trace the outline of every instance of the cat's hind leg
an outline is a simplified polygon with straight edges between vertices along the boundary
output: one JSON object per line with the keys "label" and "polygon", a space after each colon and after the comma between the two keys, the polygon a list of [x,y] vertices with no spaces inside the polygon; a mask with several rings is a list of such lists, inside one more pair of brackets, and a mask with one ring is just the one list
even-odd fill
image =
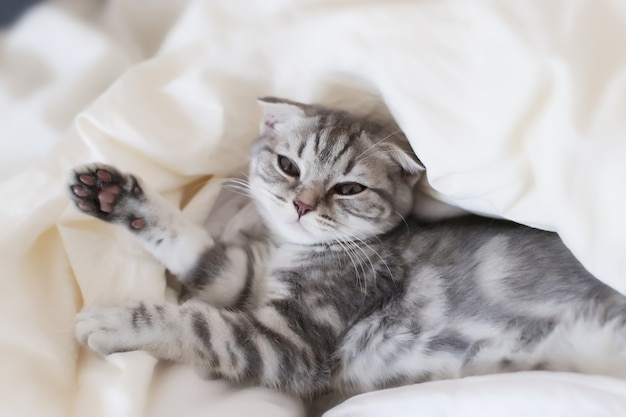
{"label": "cat's hind leg", "polygon": [[473,341],[465,338],[461,335],[452,331],[448,331],[442,326],[426,326],[405,313],[399,314],[391,307],[374,313],[355,324],[343,337],[336,354],[337,365],[334,382],[337,389],[353,393],[357,393],[437,379],[459,377],[465,354],[472,349]]}

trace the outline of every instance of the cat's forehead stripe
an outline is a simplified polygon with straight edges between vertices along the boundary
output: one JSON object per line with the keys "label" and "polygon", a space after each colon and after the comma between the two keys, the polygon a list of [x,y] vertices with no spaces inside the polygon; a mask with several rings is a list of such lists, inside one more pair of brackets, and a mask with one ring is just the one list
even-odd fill
{"label": "cat's forehead stripe", "polygon": [[317,134],[315,140],[315,153],[321,162],[328,162],[335,164],[353,147],[354,143],[361,135],[361,127],[359,124],[347,119],[336,116],[334,117],[326,116],[324,120],[320,119],[319,124],[324,126],[316,131]]}
{"label": "cat's forehead stripe", "polygon": [[316,124],[315,133],[314,148],[314,152],[317,153],[319,152],[319,146],[321,138],[322,132],[322,127],[324,123],[321,118],[317,120]]}
{"label": "cat's forehead stripe", "polygon": [[356,160],[352,159],[350,159],[347,164],[346,168],[344,169],[343,174],[344,176],[349,174],[351,172],[355,165]]}
{"label": "cat's forehead stripe", "polygon": [[303,153],[303,151],[306,145],[307,141],[308,140],[303,140],[301,139],[297,152],[298,157],[301,158]]}
{"label": "cat's forehead stripe", "polygon": [[334,164],[336,164],[343,155],[350,149],[352,140],[346,140],[341,150],[338,151],[340,152],[337,152],[332,162]]}

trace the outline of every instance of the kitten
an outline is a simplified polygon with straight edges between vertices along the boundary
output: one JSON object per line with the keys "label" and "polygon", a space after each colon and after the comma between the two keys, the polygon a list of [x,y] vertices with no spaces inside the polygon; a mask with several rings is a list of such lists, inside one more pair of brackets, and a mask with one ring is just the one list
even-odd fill
{"label": "kitten", "polygon": [[267,385],[308,399],[330,391],[354,393],[425,381],[507,371],[545,369],[626,375],[626,298],[591,276],[554,234],[500,220],[466,216],[425,223],[412,216],[412,187],[425,170],[402,134],[382,124],[344,112],[272,98],[260,99],[264,114],[260,134],[251,147],[250,179],[247,187],[265,224],[223,241],[215,241],[204,228],[189,221],[134,176],[100,163],[74,168],[67,188],[80,211],[126,228],[194,295],[181,305],[140,301],[119,305],[98,305],[85,308],[77,317],[76,330],[79,341],[100,354],[144,349],[159,358],[192,364],[235,383]]}

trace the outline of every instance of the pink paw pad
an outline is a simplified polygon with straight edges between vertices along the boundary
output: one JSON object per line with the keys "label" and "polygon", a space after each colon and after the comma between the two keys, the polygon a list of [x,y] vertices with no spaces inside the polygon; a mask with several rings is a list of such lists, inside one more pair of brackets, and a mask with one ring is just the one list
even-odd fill
{"label": "pink paw pad", "polygon": [[78,167],[73,171],[73,175],[68,184],[68,190],[72,199],[80,211],[105,221],[123,223],[132,230],[137,231],[144,229],[148,226],[147,220],[135,212],[144,200],[143,191],[137,180],[134,176],[122,173],[113,167],[101,164]]}
{"label": "pink paw pad", "polygon": [[146,222],[144,218],[135,218],[131,223],[131,227],[138,230],[143,228],[146,224]]}
{"label": "pink paw pad", "polygon": [[97,193],[98,200],[100,204],[100,210],[106,213],[112,212],[113,208],[113,204],[121,191],[120,187],[114,184],[103,189]]}

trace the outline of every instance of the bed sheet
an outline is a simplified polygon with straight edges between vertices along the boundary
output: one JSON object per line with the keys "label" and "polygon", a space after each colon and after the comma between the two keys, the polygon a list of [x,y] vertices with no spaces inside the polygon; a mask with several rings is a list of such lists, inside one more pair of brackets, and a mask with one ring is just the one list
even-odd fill
{"label": "bed sheet", "polygon": [[[206,381],[184,367],[167,367],[142,352],[115,354],[103,359],[77,346],[73,334],[73,315],[84,305],[107,300],[167,298],[163,270],[125,232],[79,214],[64,194],[63,184],[71,165],[98,160],[132,171],[200,222],[215,203],[221,178],[245,171],[248,144],[255,135],[261,113],[254,97],[272,95],[365,111],[385,106],[404,131],[427,168],[434,195],[465,208],[558,232],[574,253],[599,279],[626,293],[626,223],[623,219],[626,139],[626,4],[619,0],[543,1],[364,0],[180,1],[124,2],[45,2],[0,36],[0,193],[3,203],[0,207],[0,415],[45,416],[93,416],[238,415],[299,416],[305,412],[301,402],[261,388],[239,389],[221,381]],[[470,378],[417,385],[358,396],[328,412],[328,417],[393,414],[457,415],[462,407],[465,415],[626,416],[624,380],[569,374],[530,373]]]}

